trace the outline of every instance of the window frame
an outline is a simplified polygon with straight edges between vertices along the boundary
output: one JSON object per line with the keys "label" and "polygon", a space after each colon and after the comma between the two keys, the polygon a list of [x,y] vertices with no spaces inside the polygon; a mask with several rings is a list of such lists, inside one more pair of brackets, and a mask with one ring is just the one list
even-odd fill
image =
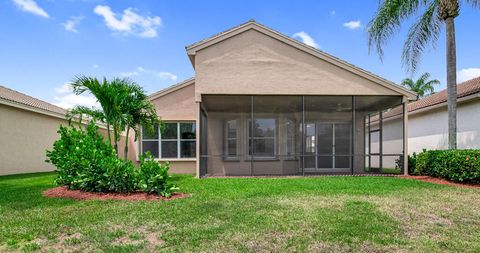
{"label": "window frame", "polygon": [[[257,117],[252,120],[256,121],[254,120],[265,119],[269,119],[274,121],[275,125],[274,132],[272,137],[254,137],[252,132],[252,136],[250,136],[252,126],[251,121],[253,121],[249,118],[246,123],[246,153],[249,158],[249,159],[266,160],[279,159],[277,158],[278,154],[278,133],[279,123],[277,118],[275,117],[268,116],[264,117]],[[260,140],[269,140],[273,139],[274,143],[273,152],[272,156],[259,156],[255,155],[253,151],[250,154],[250,148],[254,148],[254,141],[255,139]],[[250,146],[250,139],[252,139],[252,143]]]}
{"label": "window frame", "polygon": [[[197,146],[197,126],[195,121],[182,121],[168,122],[168,121],[164,124],[176,124],[176,139],[163,139],[161,131],[160,126],[158,126],[158,139],[143,139],[143,126],[142,129],[140,145],[140,154],[142,155],[144,154],[143,143],[145,141],[157,141],[158,149],[158,157],[155,157],[156,160],[195,160],[197,157],[195,148],[195,153],[193,157],[181,157],[181,145],[183,140],[188,142],[194,141]],[[162,141],[169,142],[176,142],[177,148],[175,157],[162,157]],[[181,139],[180,124],[192,124],[195,128],[195,139]]]}
{"label": "window frame", "polygon": [[[182,157],[181,151],[181,147],[182,141],[185,142],[189,142],[194,141],[196,146],[197,142],[197,137],[196,139],[197,133],[197,128],[195,122],[177,122],[177,159],[191,159],[196,158],[196,147],[195,150],[195,155],[192,157]],[[191,124],[194,126],[195,132],[195,139],[182,139],[181,132],[181,124]]]}

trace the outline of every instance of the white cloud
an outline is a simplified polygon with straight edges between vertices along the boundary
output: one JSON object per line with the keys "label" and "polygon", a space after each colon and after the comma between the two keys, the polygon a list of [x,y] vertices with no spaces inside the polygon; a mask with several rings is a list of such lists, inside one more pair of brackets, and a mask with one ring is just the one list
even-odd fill
{"label": "white cloud", "polygon": [[97,69],[100,67],[98,64],[94,64],[93,63],[92,68]]}
{"label": "white cloud", "polygon": [[54,98],[55,102],[53,104],[63,108],[68,109],[72,108],[77,105],[80,105],[99,108],[100,107],[95,97],[91,95],[74,95],[72,89],[69,83],[66,83],[61,86],[54,88],[56,95]]}
{"label": "white cloud", "polygon": [[146,69],[140,66],[135,69],[135,70],[127,72],[121,72],[120,75],[126,77],[130,77],[137,76],[141,74],[145,74],[150,75],[166,80],[177,81],[178,77],[174,74],[169,72]]}
{"label": "white cloud", "polygon": [[336,15],[336,11],[335,10],[331,10],[330,13],[331,16],[335,16]]}
{"label": "white cloud", "polygon": [[298,32],[293,35],[293,38],[298,38],[304,43],[308,45],[316,48],[320,48],[320,47],[310,35],[303,31],[299,32]]}
{"label": "white cloud", "polygon": [[480,76],[480,68],[467,68],[465,69],[461,69],[461,70],[457,72],[457,79],[458,83],[466,81]]}
{"label": "white cloud", "polygon": [[50,17],[49,16],[47,12],[39,6],[37,4],[34,0],[13,0],[13,1],[21,10],[46,18]]}
{"label": "white cloud", "polygon": [[103,17],[106,25],[112,30],[121,34],[126,35],[135,35],[141,37],[148,38],[152,38],[157,36],[157,29],[161,24],[161,18],[157,16],[149,17],[151,16],[142,16],[136,13],[134,8],[128,8],[123,11],[124,14],[114,13],[109,6],[105,5],[98,5],[94,8],[94,12],[98,15]]}
{"label": "white cloud", "polygon": [[69,19],[64,23],[62,23],[62,24],[66,31],[77,33],[78,33],[78,29],[77,31],[76,26],[80,23],[83,18],[84,17],[72,17]]}
{"label": "white cloud", "polygon": [[359,20],[355,20],[357,21],[350,21],[343,24],[343,26],[347,28],[352,30],[360,28],[362,25],[361,26],[361,21]]}
{"label": "white cloud", "polygon": [[178,77],[175,75],[169,72],[158,72],[157,74],[160,78],[164,79],[168,79],[173,81],[177,81]]}

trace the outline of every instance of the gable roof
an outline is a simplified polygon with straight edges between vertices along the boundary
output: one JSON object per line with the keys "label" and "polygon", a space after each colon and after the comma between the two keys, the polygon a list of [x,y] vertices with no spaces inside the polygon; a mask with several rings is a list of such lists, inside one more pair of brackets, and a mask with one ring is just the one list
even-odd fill
{"label": "gable roof", "polygon": [[[407,109],[409,113],[411,113],[423,110],[429,110],[435,108],[439,105],[443,104],[447,102],[447,89],[445,89],[433,94],[414,102],[408,104]],[[480,98],[480,76],[473,79],[457,84],[457,101],[472,99],[469,97],[475,94]],[[402,114],[402,108],[395,108],[390,111],[386,112],[384,116],[385,119],[394,117]]]}
{"label": "gable roof", "polygon": [[180,82],[180,83],[175,84],[166,88],[151,94],[150,96],[149,94],[149,101],[154,100],[160,97],[168,94],[183,88],[191,85],[195,83],[195,79],[196,78],[192,77],[188,79]]}
{"label": "gable roof", "polygon": [[312,47],[272,29],[256,22],[253,20],[249,20],[249,21],[208,38],[192,44],[186,47],[187,53],[194,68],[195,68],[195,58],[196,52],[225,40],[239,34],[252,29],[266,35],[285,43],[293,47],[318,58],[355,74],[403,95],[407,97],[411,100],[415,100],[417,96],[415,92],[411,91],[404,87],[396,84],[370,72],[362,69],[347,62],[324,52],[316,48]]}
{"label": "gable roof", "polygon": [[63,119],[66,114],[67,110],[49,103],[41,100],[19,92],[6,87],[0,85],[0,103],[5,104],[16,107],[33,111],[45,114],[56,116],[61,116]]}

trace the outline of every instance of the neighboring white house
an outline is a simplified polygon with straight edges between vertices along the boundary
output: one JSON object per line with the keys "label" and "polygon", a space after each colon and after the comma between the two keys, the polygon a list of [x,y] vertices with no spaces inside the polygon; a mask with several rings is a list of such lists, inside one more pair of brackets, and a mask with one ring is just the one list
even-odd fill
{"label": "neighboring white house", "polygon": [[[447,102],[447,90],[441,91],[412,103],[408,104],[408,154],[421,152],[424,149],[448,149],[448,125]],[[457,85],[457,147],[460,149],[480,149],[480,76]],[[384,114],[383,133],[383,147],[387,148],[402,139],[401,133],[402,121],[399,117],[400,110],[393,110]]]}

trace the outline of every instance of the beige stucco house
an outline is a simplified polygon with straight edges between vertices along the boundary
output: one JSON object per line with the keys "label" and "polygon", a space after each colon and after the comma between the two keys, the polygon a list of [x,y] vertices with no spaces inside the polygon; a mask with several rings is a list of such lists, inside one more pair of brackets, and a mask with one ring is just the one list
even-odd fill
{"label": "beige stucco house", "polygon": [[[165,128],[152,134],[143,133],[136,143],[131,139],[129,158],[137,162],[140,154],[149,151],[161,162],[170,161],[172,173],[192,173],[199,177],[212,176],[298,175],[325,174],[404,173],[407,140],[407,103],[416,98],[416,94],[391,82],[253,21],[243,24],[186,47],[186,52],[195,71],[195,77],[150,95],[150,99],[155,106],[158,114],[165,123]],[[65,124],[65,110],[42,101],[0,86],[0,133],[2,140],[0,147],[0,174],[11,174],[54,170],[52,166],[45,163],[45,152],[58,137],[56,132],[60,124]],[[388,148],[375,144],[375,138],[382,138],[383,115],[390,111],[399,111],[399,124],[394,131],[401,138]],[[397,161],[396,166],[390,166],[391,161]]]}
{"label": "beige stucco house", "polygon": [[[395,148],[386,153],[370,145],[374,135],[382,134],[368,119],[382,118],[382,113],[394,108],[406,111],[406,103],[416,98],[416,94],[391,82],[253,21],[250,21],[186,47],[186,52],[195,71],[195,77],[151,95],[150,99],[155,104],[158,114],[166,123],[166,129],[149,136],[144,134],[139,142],[140,153],[150,151],[161,161],[170,161],[174,171],[194,173],[198,176],[231,176],[330,174],[358,174],[383,172],[381,160],[389,158],[404,162],[404,154],[408,152],[407,139],[402,138]],[[397,133],[406,137],[407,114],[401,114],[402,124]],[[397,173],[403,173],[404,166],[397,167]]]}
{"label": "beige stucco house", "polygon": [[[53,171],[55,168],[50,164],[45,162],[47,149],[51,149],[55,140],[59,137],[57,133],[60,125],[67,125],[66,116],[66,110],[46,102],[0,85],[0,175]],[[128,157],[136,162],[137,150],[130,150]],[[102,126],[99,131],[106,136],[106,130]],[[133,139],[130,139],[130,146],[134,145]],[[119,146],[123,146],[124,140],[123,137]],[[120,156],[124,152],[120,150]]]}

